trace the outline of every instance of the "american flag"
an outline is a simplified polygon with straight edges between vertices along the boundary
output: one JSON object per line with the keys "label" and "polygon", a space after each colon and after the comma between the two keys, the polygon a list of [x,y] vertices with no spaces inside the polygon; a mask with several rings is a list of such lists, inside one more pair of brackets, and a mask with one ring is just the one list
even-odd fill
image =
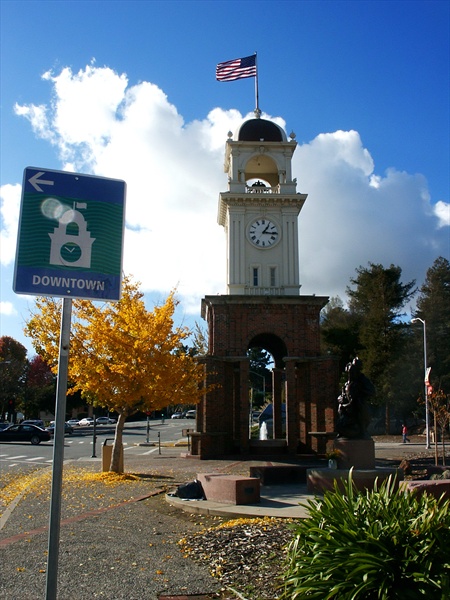
{"label": "american flag", "polygon": [[231,81],[244,78],[254,77],[257,75],[256,62],[256,54],[251,56],[236,59],[221,63],[218,64],[216,68],[216,79],[219,81]]}

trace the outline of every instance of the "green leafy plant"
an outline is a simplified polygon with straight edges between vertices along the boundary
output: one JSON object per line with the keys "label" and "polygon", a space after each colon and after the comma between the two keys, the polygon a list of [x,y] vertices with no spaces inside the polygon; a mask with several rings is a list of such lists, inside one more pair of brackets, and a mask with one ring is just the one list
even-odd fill
{"label": "green leafy plant", "polygon": [[372,490],[359,492],[354,488],[351,471],[343,492],[336,485],[333,491],[308,501],[309,518],[298,520],[294,526],[294,537],[289,546],[282,581],[281,598],[292,600],[300,599],[317,600],[385,600],[431,598],[450,598],[450,501],[437,500],[429,494],[422,495],[396,490],[395,481],[390,478]]}

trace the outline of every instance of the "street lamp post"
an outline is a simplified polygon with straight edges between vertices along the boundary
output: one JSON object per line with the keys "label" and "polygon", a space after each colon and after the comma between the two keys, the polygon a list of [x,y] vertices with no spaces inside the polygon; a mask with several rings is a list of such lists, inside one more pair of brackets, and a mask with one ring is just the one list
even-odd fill
{"label": "street lamp post", "polygon": [[417,317],[412,319],[411,323],[421,322],[423,326],[423,336],[424,358],[424,383],[425,405],[426,431],[426,448],[429,449],[430,447],[429,414],[428,400],[427,377],[427,353],[426,330],[426,321],[422,319]]}

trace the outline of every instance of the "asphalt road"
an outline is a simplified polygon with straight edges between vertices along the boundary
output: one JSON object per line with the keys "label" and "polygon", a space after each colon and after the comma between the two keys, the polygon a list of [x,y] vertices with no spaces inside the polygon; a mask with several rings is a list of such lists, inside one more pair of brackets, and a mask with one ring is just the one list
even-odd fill
{"label": "asphalt road", "polygon": [[[195,421],[187,419],[173,419],[175,420],[155,421],[149,421],[150,427],[147,435],[147,422],[126,423],[123,434],[124,452],[128,454],[138,454],[142,455],[151,454],[159,451],[159,444],[170,444],[183,438],[182,430],[187,428],[195,429]],[[49,442],[42,442],[38,445],[34,446],[28,442],[0,442],[0,473],[14,469],[26,470],[51,465],[53,461],[53,441]],[[64,446],[64,461],[85,460],[89,458],[101,458],[102,446],[107,439],[110,445],[114,437],[115,427],[102,425],[96,427],[96,443],[94,452],[93,437],[93,427],[75,427],[73,435],[66,435]],[[148,441],[154,446],[145,446],[139,445]]]}
{"label": "asphalt road", "polygon": [[[186,439],[182,434],[184,429],[195,429],[195,421],[190,419],[168,419],[163,423],[159,420],[149,421],[150,428],[147,432],[147,422],[130,422],[125,425],[123,437],[125,455],[148,456],[164,451],[164,445],[171,445],[182,439]],[[50,466],[53,462],[53,441],[34,446],[27,442],[19,443],[4,442],[0,443],[0,474],[17,470],[17,474],[40,468]],[[103,426],[97,426],[95,449],[93,443],[93,427],[74,427],[74,435],[65,435],[64,454],[64,461],[82,461],[102,458],[102,446],[107,439],[110,445],[114,437],[114,426]],[[412,453],[422,453],[426,455],[433,455],[434,448],[426,450],[424,440],[417,438],[413,438],[412,443],[403,444],[400,436],[392,436],[389,441],[375,442],[375,451],[377,459],[389,459],[394,457],[405,456]],[[147,439],[151,445],[146,445]]]}

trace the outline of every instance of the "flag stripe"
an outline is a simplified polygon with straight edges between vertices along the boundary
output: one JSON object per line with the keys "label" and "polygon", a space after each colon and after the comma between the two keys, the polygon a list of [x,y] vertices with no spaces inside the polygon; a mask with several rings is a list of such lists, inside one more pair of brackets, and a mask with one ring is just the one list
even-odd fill
{"label": "flag stripe", "polygon": [[244,78],[253,77],[257,76],[256,63],[256,54],[248,57],[240,58],[220,63],[216,66],[216,79],[219,81],[231,81]]}

